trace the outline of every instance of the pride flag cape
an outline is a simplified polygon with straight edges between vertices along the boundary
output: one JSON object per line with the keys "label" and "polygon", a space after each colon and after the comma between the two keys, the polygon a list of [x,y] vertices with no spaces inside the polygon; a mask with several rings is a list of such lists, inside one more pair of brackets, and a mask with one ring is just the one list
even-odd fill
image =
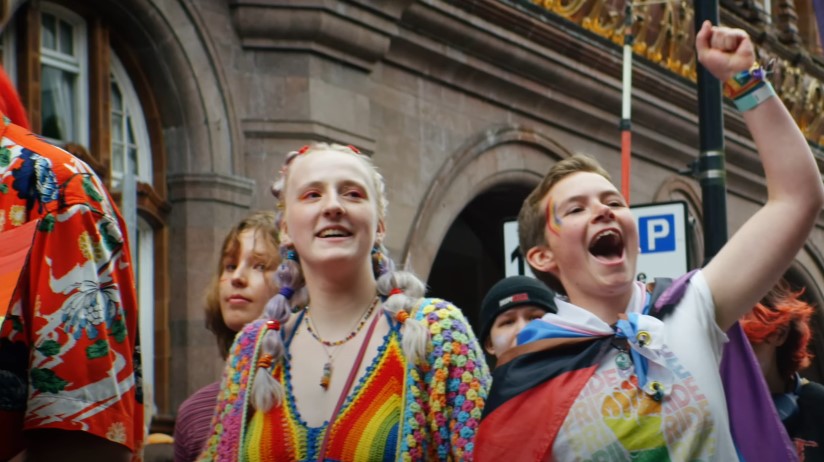
{"label": "pride flag cape", "polygon": [[5,316],[17,285],[20,274],[27,260],[38,221],[31,221],[19,227],[0,232],[0,321]]}
{"label": "pride flag cape", "polygon": [[[507,460],[518,461],[537,461],[552,460],[553,443],[573,403],[597,368],[602,357],[610,347],[611,337],[568,337],[564,338],[545,338],[515,347],[502,355],[493,374],[493,382],[475,442],[475,460],[479,462]],[[742,462],[771,461],[798,461],[795,450],[779,418],[753,352],[740,327],[736,325],[728,333],[729,341],[725,346],[721,369],[730,417],[731,431]],[[652,316],[664,318],[675,308],[685,292],[691,272],[674,281],[658,279],[652,297],[653,302]]]}

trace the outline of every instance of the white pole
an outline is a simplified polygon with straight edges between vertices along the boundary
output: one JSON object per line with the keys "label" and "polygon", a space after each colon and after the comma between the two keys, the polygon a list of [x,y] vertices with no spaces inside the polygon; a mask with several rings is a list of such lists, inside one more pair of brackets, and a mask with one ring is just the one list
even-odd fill
{"label": "white pole", "polygon": [[625,9],[624,32],[623,59],[622,86],[622,107],[620,127],[621,131],[621,155],[622,175],[621,183],[622,193],[626,201],[630,202],[630,173],[631,151],[631,100],[632,78],[632,46],[634,41],[634,37],[632,31],[632,0],[628,0]]}

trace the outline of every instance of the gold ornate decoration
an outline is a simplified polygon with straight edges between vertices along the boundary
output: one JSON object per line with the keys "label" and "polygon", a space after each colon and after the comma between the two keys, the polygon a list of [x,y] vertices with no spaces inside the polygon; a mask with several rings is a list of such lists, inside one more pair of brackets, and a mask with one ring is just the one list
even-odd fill
{"label": "gold ornate decoration", "polygon": [[[694,12],[691,1],[684,0],[675,0],[657,4],[646,4],[640,1],[633,9],[635,34],[634,53],[673,72],[694,82],[697,78],[694,48]],[[824,66],[809,59],[791,61],[781,58],[778,52],[758,46],[757,53],[761,63],[773,62],[771,79],[778,95],[790,111],[807,139],[816,144],[824,146],[824,82],[813,75],[824,75]],[[588,30],[617,44],[622,44],[625,0],[530,0],[535,4]],[[773,19],[775,26],[772,30],[760,19],[762,15],[768,14],[752,6],[733,4],[728,5],[733,14],[751,13],[746,17],[738,16],[739,19],[759,30],[775,35],[779,42],[802,55],[809,56],[810,51],[800,48],[801,41],[797,36],[797,16],[791,2],[778,1],[776,8],[777,15]]]}

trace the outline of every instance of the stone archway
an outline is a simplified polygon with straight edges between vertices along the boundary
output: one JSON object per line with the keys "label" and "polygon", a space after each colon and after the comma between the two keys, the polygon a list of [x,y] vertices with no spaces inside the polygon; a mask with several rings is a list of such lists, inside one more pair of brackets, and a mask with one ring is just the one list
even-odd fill
{"label": "stone archway", "polygon": [[91,2],[111,26],[111,43],[120,55],[127,57],[126,67],[130,74],[141,74],[140,78],[145,79],[157,105],[159,122],[163,131],[163,141],[167,151],[167,168],[170,175],[183,173],[219,172],[225,174],[242,171],[239,165],[234,165],[242,156],[242,138],[234,108],[231,87],[225,74],[226,64],[222,62],[209,31],[210,24],[202,17],[202,13],[187,2],[167,2],[160,5],[144,0],[123,0],[118,2]]}
{"label": "stone archway", "polygon": [[143,105],[150,133],[154,175],[160,180],[154,185],[159,198],[147,194],[148,201],[163,200],[164,214],[145,214],[155,231],[154,276],[155,295],[154,312],[156,326],[163,326],[154,331],[156,404],[162,413],[170,415],[191,392],[219,376],[223,364],[216,352],[214,338],[203,326],[202,291],[212,276],[216,255],[226,229],[247,213],[253,192],[253,182],[243,177],[243,139],[234,107],[232,86],[226,75],[228,67],[214,41],[215,22],[224,21],[229,24],[229,5],[225,5],[227,14],[210,16],[190,1],[157,3],[146,0],[122,0],[117,2],[88,0],[75,2],[79,7],[92,8],[105,23],[111,47],[121,59]]}
{"label": "stone archway", "polygon": [[436,177],[418,211],[408,243],[403,255],[404,264],[428,281],[434,295],[450,299],[463,308],[470,320],[474,320],[478,305],[487,288],[503,276],[503,259],[502,224],[505,219],[516,219],[522,201],[538,183],[554,162],[571,154],[554,141],[525,128],[508,126],[488,130],[472,139],[447,160],[440,174]]}

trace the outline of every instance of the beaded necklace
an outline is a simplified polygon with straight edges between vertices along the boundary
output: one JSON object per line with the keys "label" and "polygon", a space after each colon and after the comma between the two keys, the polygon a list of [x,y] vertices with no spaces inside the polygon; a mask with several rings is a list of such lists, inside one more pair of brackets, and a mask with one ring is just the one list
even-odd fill
{"label": "beaded necklace", "polygon": [[319,384],[326,391],[331,383],[332,365],[333,360],[339,349],[336,348],[331,354],[328,348],[333,348],[341,346],[356,336],[363,327],[379,302],[379,297],[376,297],[360,319],[357,325],[347,336],[340,340],[334,341],[329,341],[322,339],[316,326],[313,330],[309,312],[310,307],[307,305],[305,309],[305,315],[304,317],[307,330],[312,336],[316,340],[320,343],[327,356],[327,361],[323,367],[323,372]]}

